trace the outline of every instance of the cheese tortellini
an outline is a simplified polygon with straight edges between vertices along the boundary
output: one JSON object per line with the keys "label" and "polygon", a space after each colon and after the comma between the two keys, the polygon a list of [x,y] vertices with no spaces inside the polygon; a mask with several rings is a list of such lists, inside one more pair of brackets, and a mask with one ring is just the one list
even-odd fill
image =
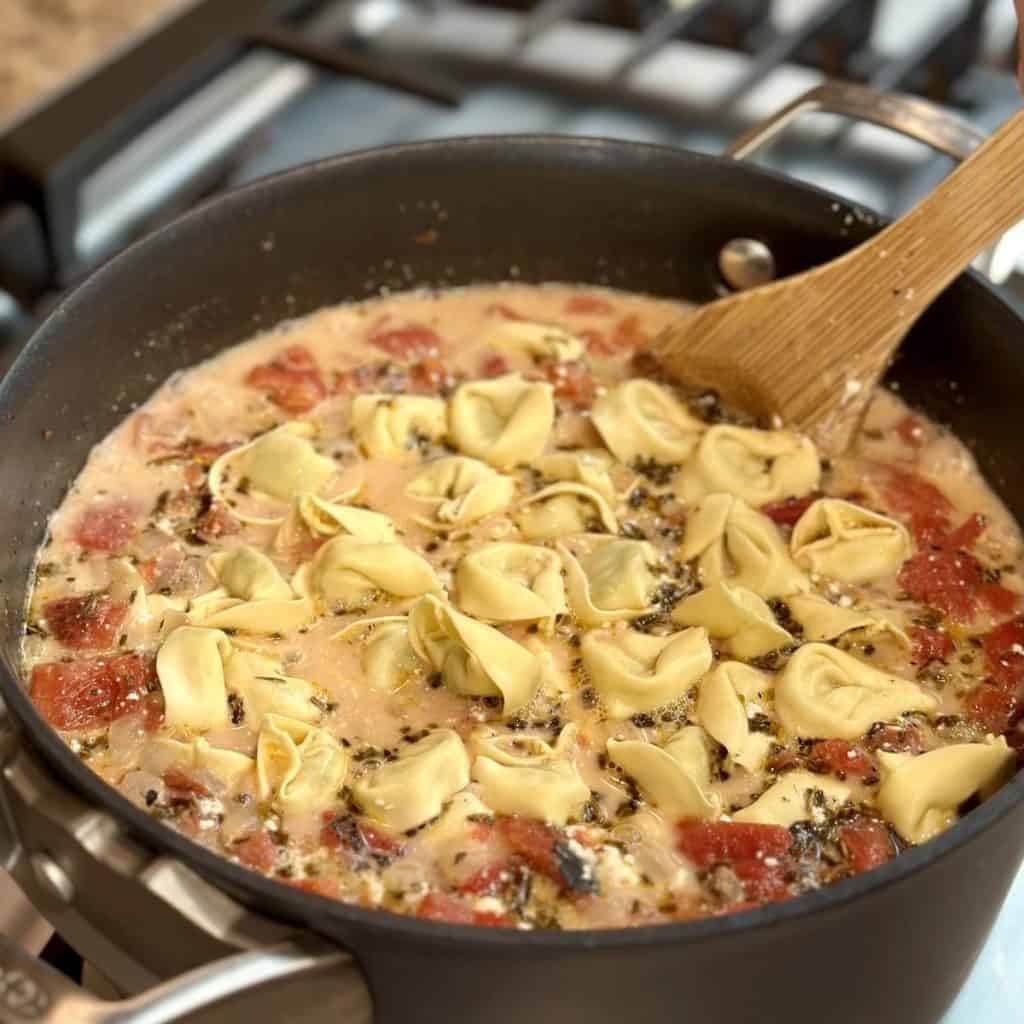
{"label": "cheese tortellini", "polygon": [[719,816],[720,800],[710,789],[711,765],[702,730],[696,726],[687,726],[661,748],[643,741],[608,739],[607,744],[608,758],[634,780],[652,804],[671,817],[711,819]]}
{"label": "cheese tortellini", "polygon": [[521,502],[515,520],[522,534],[529,539],[554,539],[573,534],[604,531],[613,534],[618,533],[618,521],[612,508],[598,492],[581,484],[569,483],[556,483],[545,488]]}
{"label": "cheese tortellini", "polygon": [[491,380],[474,381],[459,386],[451,400],[449,416],[451,437],[457,448],[465,454],[481,459],[500,471],[531,461],[542,453],[547,443],[554,421],[554,402],[552,385],[542,382],[527,381],[518,374],[510,374]]}
{"label": "cheese tortellini", "polygon": [[621,633],[593,632],[584,635],[581,647],[583,665],[590,680],[600,696],[610,716],[619,719],[650,711],[679,698],[710,668],[712,653],[705,629],[686,629],[668,636],[653,636],[630,630]]}
{"label": "cheese tortellini", "polygon": [[745,501],[730,494],[714,493],[702,499],[687,520],[685,536],[680,549],[680,557],[687,561],[697,558],[699,576],[705,584],[725,582],[748,589],[764,598],[784,596],[809,589],[809,581],[793,562],[776,525],[767,517],[751,508]]}
{"label": "cheese tortellini", "polygon": [[408,617],[410,642],[415,652],[439,674],[447,688],[465,696],[502,698],[504,715],[512,716],[531,702],[540,683],[541,663],[535,655],[496,629],[459,612],[432,596],[425,596],[413,606]]}
{"label": "cheese tortellini", "polygon": [[[289,422],[271,430],[249,443],[221,455],[212,465],[209,476],[209,487],[215,497],[220,497],[229,477],[236,489],[244,484],[246,492],[289,503],[300,494],[318,492],[337,473],[337,467],[331,459],[317,452],[309,440],[318,433],[312,424],[303,422]],[[248,515],[235,507],[235,515],[243,521],[259,525],[279,525],[282,517],[263,517]]]}
{"label": "cheese tortellini", "polygon": [[653,570],[657,557],[655,549],[647,542],[624,539],[611,539],[596,542],[590,551],[578,558],[564,545],[555,545],[562,558],[566,574],[566,587],[571,611],[582,626],[591,627],[623,619],[636,618],[650,611],[657,586],[657,579]]}
{"label": "cheese tortellini", "polygon": [[773,683],[770,676],[741,662],[727,661],[721,663],[700,682],[695,710],[698,720],[709,735],[725,747],[732,762],[750,771],[759,771],[773,742],[772,734],[753,730],[749,719],[755,715],[763,715],[772,695]]}
{"label": "cheese tortellini", "polygon": [[777,679],[775,693],[777,716],[787,731],[798,737],[815,738],[825,737],[852,740],[864,735],[875,722],[886,721],[906,712],[934,710],[938,701],[916,684],[881,671],[836,648],[820,643],[808,643],[795,652]]}
{"label": "cheese tortellini", "polygon": [[591,794],[572,761],[562,760],[542,764],[520,765],[505,764],[485,756],[478,756],[473,763],[472,776],[479,786],[483,801],[497,813],[512,815],[523,815],[544,820],[556,825],[565,825],[570,818],[578,816]]}
{"label": "cheese tortellini", "polygon": [[148,754],[151,758],[155,751],[158,757],[169,760],[187,771],[193,769],[209,772],[228,787],[248,787],[252,782],[257,764],[253,758],[239,751],[212,746],[204,737],[200,736],[188,743],[165,737],[157,737],[150,741]]}
{"label": "cheese tortellini", "polygon": [[751,804],[731,816],[735,822],[765,824],[788,827],[801,820],[823,820],[826,814],[836,812],[851,799],[852,791],[850,787],[832,778],[801,770],[789,771]]}
{"label": "cheese tortellini", "polygon": [[560,556],[551,549],[516,543],[498,543],[485,546],[464,556],[456,568],[455,579],[459,606],[466,613],[481,619],[499,622],[537,622],[551,628],[555,618],[567,609]]}
{"label": "cheese tortellini", "polygon": [[692,503],[712,493],[729,493],[754,506],[759,506],[789,497],[805,495],[817,489],[822,471],[814,445],[809,439],[797,434],[779,430],[766,431],[729,425],[716,425],[707,430],[692,456],[676,476],[675,489],[681,500]]}
{"label": "cheese tortellini", "polygon": [[279,529],[275,542],[277,548],[285,548],[300,543],[306,534],[317,540],[342,534],[366,541],[379,543],[392,542],[396,539],[395,527],[389,516],[369,510],[322,499],[312,494],[304,494],[295,498],[284,522]]}
{"label": "cheese tortellini", "polygon": [[440,399],[416,395],[368,394],[356,396],[352,404],[352,433],[360,448],[371,457],[392,459],[408,456],[421,438],[436,441],[444,437],[448,429],[446,403]]}
{"label": "cheese tortellini", "polygon": [[383,616],[358,620],[337,633],[335,638],[361,643],[361,666],[364,678],[372,689],[395,693],[411,679],[421,673],[423,664],[410,643],[407,616]]}
{"label": "cheese tortellini", "polygon": [[310,724],[318,723],[329,704],[327,691],[312,681],[297,677],[286,675],[279,664],[270,658],[253,652],[235,651],[225,663],[225,682],[246,725],[257,730],[268,715],[276,715]]}
{"label": "cheese tortellini", "polygon": [[778,624],[768,604],[755,593],[744,588],[718,582],[684,599],[672,612],[672,621],[685,626],[701,626],[712,636],[725,642],[733,654],[740,658],[754,658],[793,644],[793,637]]}
{"label": "cheese tortellini", "polygon": [[347,611],[366,607],[380,594],[401,598],[411,598],[426,594],[441,594],[442,587],[430,564],[418,554],[398,543],[372,543],[348,536],[338,536],[322,546],[311,561],[298,571],[294,583],[299,592],[317,598],[333,609]]}
{"label": "cheese tortellini", "polygon": [[503,733],[487,726],[480,726],[473,730],[469,738],[471,750],[476,755],[486,757],[500,764],[512,766],[536,766],[543,765],[558,759],[572,749],[578,733],[577,725],[570,723],[563,728],[554,744],[538,736],[521,732]]}
{"label": "cheese tortellini", "polygon": [[480,460],[462,456],[448,456],[431,462],[413,478],[405,493],[418,500],[432,505],[436,522],[442,528],[464,527],[506,509],[514,497],[517,487],[516,479],[500,473]]}
{"label": "cheese tortellini", "polygon": [[1012,774],[1017,758],[1002,736],[995,740],[990,737],[986,742],[954,744],[917,755],[880,753],[881,784],[878,795],[878,806],[887,819],[907,842],[921,843],[939,834],[956,821],[959,806],[975,794],[989,795]]}
{"label": "cheese tortellini", "polygon": [[633,379],[619,385],[595,401],[592,411],[592,420],[609,450],[621,461],[630,464],[638,458],[645,458],[668,464],[680,463],[690,455],[706,428],[705,424],[693,415],[665,388],[648,380]]}
{"label": "cheese tortellini", "polygon": [[548,324],[525,321],[505,321],[492,326],[483,339],[482,347],[516,352],[524,354],[539,360],[549,360],[564,362],[580,359],[584,349],[583,343],[579,338],[560,327]]}
{"label": "cheese tortellini", "polygon": [[181,626],[173,631],[163,643],[157,655],[156,670],[165,702],[165,720],[170,729],[189,734],[225,728],[230,723],[225,678],[225,663],[233,654],[231,642],[223,631],[193,626]]}
{"label": "cheese tortellini", "polygon": [[804,513],[794,527],[791,539],[793,557],[797,564],[812,572],[850,583],[863,583],[895,575],[904,561],[914,553],[909,533],[901,523],[850,502],[826,497],[814,502]]}
{"label": "cheese tortellini", "polygon": [[385,763],[352,782],[352,796],[365,813],[394,831],[405,831],[416,828],[437,817],[448,800],[468,785],[470,779],[468,754],[458,734],[449,729],[440,729],[401,749],[396,760]]}
{"label": "cheese tortellini", "polygon": [[319,812],[338,802],[349,767],[349,756],[338,740],[327,730],[278,715],[265,717],[259,736],[256,759],[258,790],[261,801],[274,803],[283,813],[306,812]]}
{"label": "cheese tortellini", "polygon": [[541,456],[532,463],[532,467],[547,481],[576,483],[582,485],[601,496],[611,506],[617,497],[610,471],[615,462],[608,452],[598,449],[579,449],[581,450],[556,452]]}
{"label": "cheese tortellini", "polygon": [[899,624],[894,614],[880,611],[870,611],[834,604],[824,597],[809,592],[788,596],[785,601],[792,617],[802,628],[802,638],[805,642],[830,641],[853,631],[864,630],[870,633],[887,632],[905,647],[910,648],[909,637]]}

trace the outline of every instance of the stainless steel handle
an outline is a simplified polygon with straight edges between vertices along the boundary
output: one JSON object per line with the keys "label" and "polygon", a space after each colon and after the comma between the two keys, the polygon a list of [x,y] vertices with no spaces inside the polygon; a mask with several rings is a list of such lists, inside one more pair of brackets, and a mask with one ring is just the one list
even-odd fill
{"label": "stainless steel handle", "polygon": [[0,935],[0,1024],[23,1024],[31,1020],[47,1024],[167,1024],[256,987],[326,969],[338,969],[351,962],[348,955],[314,937],[261,950],[243,952],[186,973],[137,996],[125,1000],[109,1002],[94,997],[42,961],[28,955],[10,939]]}
{"label": "stainless steel handle", "polygon": [[867,87],[850,83],[831,81],[820,84],[783,107],[769,118],[738,136],[725,151],[726,155],[739,159],[745,159],[754,155],[776,137],[793,121],[804,113],[817,112],[840,115],[882,126],[919,141],[957,160],[964,160],[985,140],[985,135],[964,119],[926,100],[898,93],[879,93]]}
{"label": "stainless steel handle", "polygon": [[[861,85],[830,80],[818,85],[783,107],[770,117],[738,136],[725,150],[725,154],[736,159],[751,158],[772,141],[797,118],[806,113],[817,112],[839,115],[881,126],[925,144],[958,161],[966,159],[985,140],[986,135],[960,116],[926,100],[900,93],[880,93]],[[973,266],[997,284],[1002,284],[1024,257],[1024,225],[1017,225],[975,259]]]}

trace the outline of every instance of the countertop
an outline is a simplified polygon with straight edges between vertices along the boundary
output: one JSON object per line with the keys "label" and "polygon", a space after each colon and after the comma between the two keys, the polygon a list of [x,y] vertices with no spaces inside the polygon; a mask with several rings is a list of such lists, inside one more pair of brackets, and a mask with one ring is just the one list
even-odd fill
{"label": "countertop", "polygon": [[132,35],[150,25],[160,16],[187,0],[2,0],[0,20],[0,127],[109,54]]}

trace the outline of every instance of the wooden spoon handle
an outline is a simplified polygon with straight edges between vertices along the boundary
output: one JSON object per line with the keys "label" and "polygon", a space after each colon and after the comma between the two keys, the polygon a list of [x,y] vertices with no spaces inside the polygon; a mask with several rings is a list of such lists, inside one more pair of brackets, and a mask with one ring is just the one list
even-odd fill
{"label": "wooden spoon handle", "polygon": [[[1024,218],[1024,110],[1013,115],[966,161],[904,217],[855,250],[860,266],[870,268],[868,252],[872,251],[879,262],[873,265],[873,271],[884,276],[884,285],[907,304],[902,308],[907,319],[915,317],[988,245]],[[891,252],[900,256],[886,263]]]}

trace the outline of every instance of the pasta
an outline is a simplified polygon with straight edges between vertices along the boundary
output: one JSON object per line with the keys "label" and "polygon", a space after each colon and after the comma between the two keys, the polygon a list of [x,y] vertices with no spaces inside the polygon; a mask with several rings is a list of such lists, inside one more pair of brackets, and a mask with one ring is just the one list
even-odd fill
{"label": "pasta", "polygon": [[769,733],[753,731],[749,720],[756,715],[763,715],[772,697],[773,682],[770,676],[741,662],[726,661],[721,663],[701,680],[695,709],[696,715],[707,734],[724,746],[732,762],[750,771],[759,771],[773,742],[773,737]]}
{"label": "pasta", "polygon": [[567,760],[554,761],[541,765],[508,765],[484,756],[478,756],[473,763],[472,776],[479,784],[484,803],[494,811],[510,815],[525,815],[558,825],[564,825],[571,816],[575,816],[591,794],[572,762]]}
{"label": "pasta", "polygon": [[358,395],[352,402],[352,417],[353,433],[361,448],[367,455],[378,458],[402,458],[410,456],[420,437],[433,441],[442,438],[448,429],[446,404],[438,399],[419,396],[398,396],[387,394]]}
{"label": "pasta", "polygon": [[713,637],[722,640],[737,658],[754,658],[790,645],[794,638],[778,624],[769,606],[751,590],[718,582],[684,599],[672,613],[673,622],[686,626],[701,626]]}
{"label": "pasta", "polygon": [[615,539],[596,543],[590,552],[578,558],[562,544],[556,546],[563,560],[566,576],[566,591],[573,614],[582,625],[590,627],[622,619],[635,618],[650,611],[657,581],[651,568],[656,558],[654,548],[645,542]]}
{"label": "pasta", "polygon": [[466,613],[481,619],[496,622],[539,622],[552,629],[556,617],[567,611],[561,559],[552,549],[512,543],[500,543],[486,546],[463,557],[456,568],[455,579],[459,607]]}
{"label": "pasta", "polygon": [[573,534],[604,531],[613,534],[618,533],[618,524],[614,511],[597,491],[580,484],[558,483],[545,488],[521,503],[515,519],[522,534],[529,539],[554,539]]}
{"label": "pasta", "polygon": [[438,525],[447,528],[466,526],[486,517],[505,510],[511,502],[516,492],[516,481],[511,477],[500,474],[479,460],[461,456],[450,456],[432,462],[414,478],[405,491],[412,497],[432,505]]}

